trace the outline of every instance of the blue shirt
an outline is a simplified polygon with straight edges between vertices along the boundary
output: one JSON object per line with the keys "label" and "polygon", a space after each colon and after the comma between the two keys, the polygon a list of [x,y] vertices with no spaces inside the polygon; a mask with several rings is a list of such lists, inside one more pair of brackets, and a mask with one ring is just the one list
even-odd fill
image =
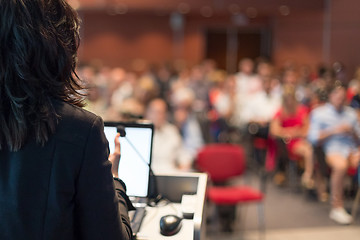
{"label": "blue shirt", "polygon": [[[308,136],[308,140],[314,145],[318,143],[321,131],[331,130],[341,125],[347,124],[353,128],[357,136],[360,136],[360,126],[358,122],[356,111],[350,107],[344,106],[341,111],[337,111],[333,105],[328,103],[324,105],[315,109],[311,112],[310,119],[310,126]],[[331,152],[338,151],[347,155],[353,150],[357,147],[357,143],[353,136],[349,134],[336,134],[324,139],[323,146],[326,153]]]}

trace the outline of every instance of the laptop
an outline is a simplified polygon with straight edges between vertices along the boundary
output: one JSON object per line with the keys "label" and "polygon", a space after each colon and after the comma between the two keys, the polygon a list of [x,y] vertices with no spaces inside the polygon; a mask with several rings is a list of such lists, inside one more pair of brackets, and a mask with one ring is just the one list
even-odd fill
{"label": "laptop", "polygon": [[135,235],[138,232],[142,221],[146,213],[145,208],[148,196],[149,196],[149,188],[151,168],[152,148],[154,125],[148,122],[104,122],[104,132],[109,144],[110,153],[114,152],[115,145],[114,140],[119,131],[122,136],[120,138],[121,156],[118,173],[120,179],[122,179],[126,185],[127,189],[127,194],[136,208],[136,210],[129,213],[132,229]]}

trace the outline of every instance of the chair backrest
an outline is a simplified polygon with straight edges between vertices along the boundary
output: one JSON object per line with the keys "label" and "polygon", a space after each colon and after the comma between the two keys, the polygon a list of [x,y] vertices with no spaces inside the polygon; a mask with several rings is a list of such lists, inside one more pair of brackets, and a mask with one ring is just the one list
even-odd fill
{"label": "chair backrest", "polygon": [[245,156],[243,148],[237,145],[229,144],[210,144],[204,146],[199,152],[197,156],[197,166],[199,170],[208,173],[210,178],[214,182],[224,182],[230,178],[241,175],[245,169]]}

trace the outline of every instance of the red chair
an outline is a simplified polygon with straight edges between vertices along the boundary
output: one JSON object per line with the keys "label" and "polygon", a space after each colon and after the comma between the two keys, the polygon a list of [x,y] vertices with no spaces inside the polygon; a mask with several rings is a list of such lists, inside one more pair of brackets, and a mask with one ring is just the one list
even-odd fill
{"label": "red chair", "polygon": [[[230,205],[238,207],[239,206],[246,203],[258,203],[259,223],[259,229],[262,233],[265,228],[264,210],[263,206],[264,195],[259,191],[249,186],[243,185],[234,185],[236,186],[226,185],[227,181],[234,177],[241,176],[245,171],[246,164],[244,151],[240,146],[229,144],[211,144],[203,147],[199,152],[197,156],[197,166],[199,170],[208,173],[209,177],[213,184],[213,185],[208,188],[207,193],[208,200],[217,205]],[[238,221],[239,216],[236,216],[235,223]]]}
{"label": "red chair", "polygon": [[353,223],[355,223],[356,215],[358,211],[358,209],[360,202],[360,164],[357,169],[355,168],[349,168],[348,173],[349,175],[350,173],[352,177],[353,176],[357,175],[357,191],[353,204],[351,212],[353,219]]}

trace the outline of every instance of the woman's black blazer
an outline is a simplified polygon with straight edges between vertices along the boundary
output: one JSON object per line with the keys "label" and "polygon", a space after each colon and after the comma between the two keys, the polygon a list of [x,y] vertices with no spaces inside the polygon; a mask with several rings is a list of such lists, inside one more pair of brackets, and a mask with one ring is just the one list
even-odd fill
{"label": "woman's black blazer", "polygon": [[59,239],[69,240],[74,239],[130,239],[132,235],[128,217],[126,201],[121,197],[122,186],[116,182],[117,194],[115,190],[111,170],[111,165],[108,159],[108,143],[104,135],[103,124],[101,118],[80,108],[61,102],[55,102],[56,111],[60,118],[55,134],[51,136],[45,146],[39,146],[31,137],[20,151],[14,152],[8,151],[5,145],[0,152],[0,239],[54,240]]}

